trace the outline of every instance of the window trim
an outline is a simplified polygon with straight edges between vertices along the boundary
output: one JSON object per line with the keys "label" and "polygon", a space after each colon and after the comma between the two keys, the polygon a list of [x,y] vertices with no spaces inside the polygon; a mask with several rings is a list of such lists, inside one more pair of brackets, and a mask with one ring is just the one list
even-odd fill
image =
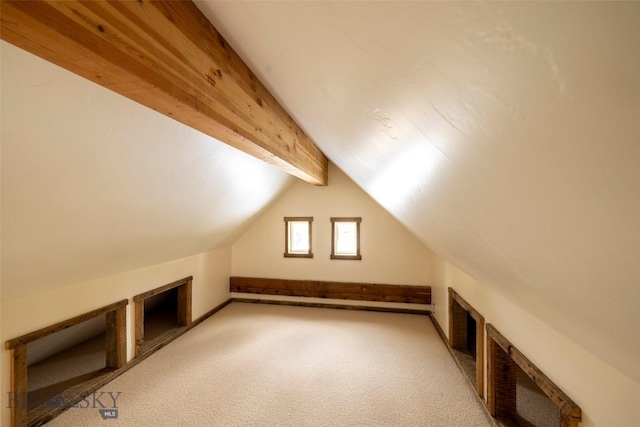
{"label": "window trim", "polygon": [[[313,258],[312,241],[312,229],[313,217],[284,217],[285,229],[284,231],[285,235],[285,244],[284,257],[289,258]],[[309,236],[309,253],[291,253],[289,250],[289,222],[308,222],[309,226],[308,228]]]}
{"label": "window trim", "polygon": [[[331,225],[331,252],[330,259],[341,260],[361,260],[362,258],[360,248],[360,224],[363,218],[359,217],[330,217]],[[336,249],[336,242],[335,235],[336,229],[335,224],[338,222],[352,222],[356,223],[356,255],[344,255],[336,254],[335,247]]]}
{"label": "window trim", "polygon": [[[98,390],[119,374],[114,374],[126,368],[127,363],[126,359],[127,353],[126,331],[127,327],[126,314],[129,299],[124,299],[118,302],[79,315],[48,326],[5,342],[5,348],[10,351],[11,365],[10,392],[15,400],[10,406],[11,416],[13,421],[12,425],[20,426],[25,425],[38,425],[45,421],[49,421],[58,415],[66,408],[80,401],[93,390],[94,384]],[[105,316],[105,333],[106,337],[105,368],[98,371],[91,381],[68,387],[64,387],[65,381],[55,383],[62,388],[57,393],[35,407],[31,407],[28,393],[28,381],[27,350],[28,344],[39,339],[44,338],[73,326],[77,325],[103,315]],[[66,404],[49,406],[48,403],[62,401]]]}

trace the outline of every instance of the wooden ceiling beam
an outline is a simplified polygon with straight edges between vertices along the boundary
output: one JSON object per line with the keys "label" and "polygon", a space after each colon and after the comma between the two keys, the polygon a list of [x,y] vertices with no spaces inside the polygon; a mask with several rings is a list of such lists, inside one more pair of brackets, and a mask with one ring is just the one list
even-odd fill
{"label": "wooden ceiling beam", "polygon": [[79,1],[75,0],[53,1],[3,1],[0,10],[0,37],[4,40],[230,145],[315,185],[327,185],[328,159],[268,91],[207,19],[191,1]]}

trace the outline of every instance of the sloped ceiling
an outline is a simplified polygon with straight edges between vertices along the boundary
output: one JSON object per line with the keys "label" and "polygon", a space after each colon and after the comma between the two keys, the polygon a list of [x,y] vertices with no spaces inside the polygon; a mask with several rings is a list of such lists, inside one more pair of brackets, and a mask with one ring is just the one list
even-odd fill
{"label": "sloped ceiling", "polygon": [[67,285],[196,254],[234,241],[249,220],[296,180],[279,170],[164,116],[2,41],[2,130],[2,299],[8,299],[62,285]]}
{"label": "sloped ceiling", "polygon": [[493,288],[640,383],[640,333],[640,191],[640,2],[503,2],[481,3],[435,2],[195,2],[331,160],[432,249],[464,271]]}

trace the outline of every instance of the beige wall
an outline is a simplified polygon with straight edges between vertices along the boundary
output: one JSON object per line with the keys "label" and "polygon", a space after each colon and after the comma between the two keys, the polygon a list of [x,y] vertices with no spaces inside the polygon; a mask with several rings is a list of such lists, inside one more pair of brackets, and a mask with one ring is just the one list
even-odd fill
{"label": "beige wall", "polygon": [[[417,285],[428,285],[430,278],[430,251],[389,214],[385,211],[334,165],[329,166],[329,185],[325,187],[315,187],[300,181],[296,183],[264,212],[232,246],[232,274],[238,276],[295,279],[305,279]],[[330,260],[331,230],[330,217],[362,217],[361,230],[361,261],[343,260]],[[284,216],[314,216],[312,232],[314,258],[310,259],[284,257]]]}
{"label": "beige wall", "polygon": [[613,368],[527,312],[521,309],[434,254],[432,258],[432,289],[435,305],[435,317],[445,333],[448,333],[448,316],[447,309],[448,293],[447,288],[452,287],[468,302],[484,316],[487,323],[491,323],[579,405],[583,412],[583,420],[581,426],[640,426],[640,412],[637,407],[640,396],[640,385]]}
{"label": "beige wall", "polygon": [[8,299],[134,270],[205,252],[215,247],[229,246],[246,224],[296,179],[259,160],[65,70],[1,41],[2,83],[0,136],[2,140],[2,261],[3,298]]}
{"label": "beige wall", "polygon": [[[226,247],[185,258],[112,276],[29,295],[24,297],[2,301],[2,340],[10,339],[125,298],[130,299],[137,294],[188,276],[193,276],[193,300],[192,317],[196,319],[229,298],[228,283],[231,261],[231,249]],[[6,397],[10,387],[10,352],[4,350],[1,363],[2,393],[3,398],[1,425],[10,425],[10,410],[6,408]],[[133,304],[131,300],[127,308],[127,335],[128,361],[133,358],[134,344]]]}
{"label": "beige wall", "polygon": [[[640,425],[640,417],[636,411],[640,385],[627,377],[530,314],[435,255],[362,191],[335,166],[331,165],[329,187],[315,187],[298,181],[262,214],[232,246],[169,262],[112,276],[3,301],[0,308],[2,316],[1,331],[3,341],[113,302],[190,275],[194,276],[193,287],[193,319],[197,318],[229,297],[228,280],[229,275],[426,285],[432,285],[435,317],[446,334],[448,321],[447,304],[447,287],[451,286],[493,324],[572,398],[583,410],[583,426],[623,426]],[[362,216],[362,261],[330,260],[330,216]],[[284,216],[313,216],[314,259],[284,259]],[[1,362],[1,384],[3,397],[9,390],[9,352],[5,350]],[[127,323],[128,359],[133,358],[133,304],[127,307]],[[8,425],[11,413],[3,404],[1,422]]]}

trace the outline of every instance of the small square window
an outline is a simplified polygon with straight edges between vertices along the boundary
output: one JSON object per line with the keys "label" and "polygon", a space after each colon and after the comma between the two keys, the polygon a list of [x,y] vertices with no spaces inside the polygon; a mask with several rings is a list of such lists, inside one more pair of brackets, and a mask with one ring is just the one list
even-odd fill
{"label": "small square window", "polygon": [[284,257],[313,258],[312,247],[312,225],[313,217],[285,217],[285,248]]}
{"label": "small square window", "polygon": [[360,247],[360,226],[361,218],[335,218],[331,217],[332,231],[332,248],[331,259],[361,260]]}

